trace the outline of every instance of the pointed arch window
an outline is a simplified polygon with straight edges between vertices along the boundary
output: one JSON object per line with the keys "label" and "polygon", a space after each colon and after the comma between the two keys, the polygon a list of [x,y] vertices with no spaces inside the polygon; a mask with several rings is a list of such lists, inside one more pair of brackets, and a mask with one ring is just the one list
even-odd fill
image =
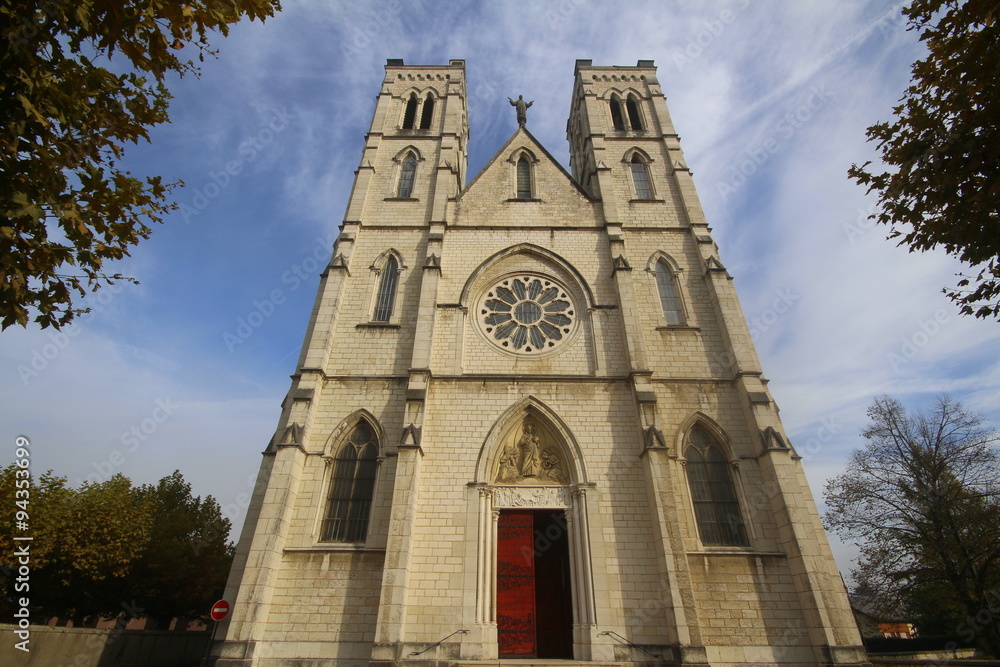
{"label": "pointed arch window", "polygon": [[519,159],[516,165],[517,199],[532,199],[531,174],[531,165],[526,157],[523,154]]}
{"label": "pointed arch window", "polygon": [[398,262],[395,256],[390,255],[382,268],[379,285],[373,317],[374,322],[389,322],[392,317],[398,282],[399,268]]}
{"label": "pointed arch window", "polygon": [[616,94],[613,94],[609,102],[613,126],[613,129],[623,131],[626,129],[622,109],[622,105],[620,97]]}
{"label": "pointed arch window", "polygon": [[411,151],[403,160],[401,167],[397,193],[397,197],[402,198],[410,198],[412,195],[417,159]]}
{"label": "pointed arch window", "polygon": [[737,496],[730,472],[730,465],[721,447],[703,426],[695,425],[688,435],[688,445],[685,451],[687,477],[694,506],[696,520],[702,544],[712,546],[749,546]]}
{"label": "pointed arch window", "polygon": [[636,152],[631,159],[630,165],[635,191],[636,199],[643,200],[650,200],[654,199],[651,183],[649,175],[648,166]]}
{"label": "pointed arch window", "polygon": [[626,103],[626,107],[631,129],[634,130],[643,130],[643,127],[639,111],[637,98],[631,93],[627,98]]}
{"label": "pointed arch window", "polygon": [[377,470],[378,442],[374,429],[365,420],[359,420],[349,439],[340,449],[334,461],[334,471],[327,503],[327,509],[321,532],[321,542],[360,542],[366,538]]}
{"label": "pointed arch window", "polygon": [[676,282],[676,277],[670,266],[664,259],[659,259],[655,266],[655,272],[657,288],[663,315],[666,323],[679,325],[684,323],[683,311]]}
{"label": "pointed arch window", "polygon": [[430,129],[435,103],[433,97],[429,92],[423,104],[420,123],[420,129]]}
{"label": "pointed arch window", "polygon": [[417,95],[412,93],[406,104],[403,121],[402,129],[414,129],[418,105]]}

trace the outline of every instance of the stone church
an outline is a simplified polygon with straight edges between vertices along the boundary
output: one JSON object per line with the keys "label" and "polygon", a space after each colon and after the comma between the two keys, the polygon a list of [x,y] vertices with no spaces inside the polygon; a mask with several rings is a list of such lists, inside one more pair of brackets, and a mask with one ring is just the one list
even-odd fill
{"label": "stone church", "polygon": [[578,59],[568,121],[569,171],[527,130],[530,101],[510,99],[519,127],[477,176],[467,175],[469,120],[464,60],[441,66],[411,66],[389,59],[338,240],[323,275],[302,350],[276,433],[267,447],[226,592],[233,609],[212,649],[218,665],[252,666],[548,664],[641,665],[860,665],[867,660],[799,458],[784,434],[734,289],[705,219],[652,60],[632,66],[600,66]]}

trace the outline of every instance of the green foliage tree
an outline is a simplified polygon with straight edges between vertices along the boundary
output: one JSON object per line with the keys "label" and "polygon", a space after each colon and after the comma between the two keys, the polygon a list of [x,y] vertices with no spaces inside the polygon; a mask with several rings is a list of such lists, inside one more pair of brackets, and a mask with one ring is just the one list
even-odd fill
{"label": "green foliage tree", "polygon": [[1000,455],[995,448],[997,433],[983,425],[981,418],[943,395],[927,415],[910,416],[899,402],[889,397],[876,398],[867,412],[871,423],[862,431],[868,445],[853,453],[844,473],[826,483],[827,525],[840,535],[857,542],[861,552],[854,574],[860,588],[871,591],[876,608],[888,616],[908,615],[928,621],[929,629],[976,642],[994,657],[1000,656]]}
{"label": "green foliage tree", "polygon": [[197,618],[205,615],[213,602],[221,598],[234,553],[234,546],[228,539],[231,523],[221,515],[220,507],[210,495],[204,499],[192,496],[190,484],[185,481],[178,470],[171,475],[163,478],[154,486],[144,486],[141,491],[152,509],[153,534],[133,568],[134,594],[137,605],[143,608],[146,616],[155,620],[160,627],[165,627],[173,617]]}
{"label": "green foliage tree", "polygon": [[104,262],[123,258],[134,245],[151,234],[149,223],[161,223],[163,215],[177,208],[168,195],[175,186],[154,175],[141,180],[116,166],[127,145],[149,139],[148,128],[168,121],[167,108],[170,95],[164,83],[167,76],[198,73],[194,63],[176,54],[188,46],[196,49],[200,60],[210,51],[208,39],[213,30],[227,36],[230,25],[246,17],[264,20],[281,8],[277,0],[0,0],[0,327],[27,324],[31,311],[42,327],[67,325],[81,311],[72,307],[74,293],[80,296],[117,280],[135,281],[131,277],[104,273]]}
{"label": "green foliage tree", "polygon": [[[38,619],[58,615],[78,623],[88,616],[115,616],[122,610],[121,604],[126,598],[131,564],[138,558],[141,548],[149,539],[151,517],[144,500],[128,479],[119,474],[102,483],[86,483],[76,490],[66,487],[66,479],[46,472],[31,489],[29,505],[31,545],[31,573],[29,598]],[[5,498],[14,475],[12,465],[3,471],[0,495]],[[13,535],[13,527],[9,522],[2,527],[5,535]],[[2,557],[9,558],[10,550]]]}
{"label": "green foliage tree", "polygon": [[[175,616],[194,618],[206,615],[210,605],[221,595],[235,549],[228,539],[230,524],[213,498],[192,497],[189,485],[177,470],[154,485],[135,486],[120,473],[101,483],[84,483],[78,490],[67,487],[65,478],[46,473],[30,484],[29,523],[31,566],[29,597],[35,622],[54,616],[71,619],[77,624],[90,617],[112,618],[123,612],[146,615],[164,625]],[[0,506],[8,510],[0,514],[0,542],[5,546],[0,556],[0,571],[11,572],[16,566],[13,553],[15,483],[17,467],[12,465],[0,470]],[[8,577],[0,589],[0,612],[9,617],[14,610],[14,580]]]}
{"label": "green foliage tree", "polygon": [[65,493],[61,483],[58,498],[62,503],[50,505],[49,512],[58,527],[49,526],[45,515],[39,518],[37,525],[43,532],[50,552],[48,565],[34,572],[32,580],[37,581],[42,593],[41,600],[48,600],[48,611],[72,618],[77,624],[88,616],[116,616],[122,609],[122,603],[127,597],[132,564],[139,555],[142,545],[149,541],[151,526],[150,513],[138,491],[125,476],[118,474],[104,482],[84,484],[73,493]]}
{"label": "green foliage tree", "polygon": [[914,0],[902,10],[910,29],[919,31],[929,55],[913,64],[911,82],[898,106],[894,107],[895,121],[878,123],[868,128],[869,141],[875,141],[889,172],[868,171],[871,161],[850,167],[849,176],[878,195],[878,211],[870,217],[890,228],[889,238],[897,238],[913,252],[941,247],[971,267],[972,275],[961,275],[956,287],[943,290],[965,313],[980,318],[1000,317],[1000,85],[1000,13],[994,0]]}

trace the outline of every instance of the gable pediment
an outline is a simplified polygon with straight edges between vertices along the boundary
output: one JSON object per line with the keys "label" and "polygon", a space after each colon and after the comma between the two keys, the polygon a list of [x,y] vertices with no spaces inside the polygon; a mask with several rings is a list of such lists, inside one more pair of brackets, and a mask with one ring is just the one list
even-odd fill
{"label": "gable pediment", "polygon": [[[597,225],[598,211],[595,203],[556,159],[522,126],[515,133],[459,195],[457,201],[455,226],[481,225],[514,226],[584,226]],[[519,196],[517,164],[522,158],[530,165],[531,187],[530,197]]]}

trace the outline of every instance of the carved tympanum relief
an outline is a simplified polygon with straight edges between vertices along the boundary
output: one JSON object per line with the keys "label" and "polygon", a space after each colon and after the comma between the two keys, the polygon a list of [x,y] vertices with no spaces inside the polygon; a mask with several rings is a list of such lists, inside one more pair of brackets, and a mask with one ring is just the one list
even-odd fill
{"label": "carved tympanum relief", "polygon": [[495,487],[492,499],[494,508],[568,508],[572,506],[570,491],[569,487],[528,487],[522,486],[516,487],[509,486],[505,487]]}
{"label": "carved tympanum relief", "polygon": [[495,483],[501,484],[545,485],[569,483],[569,478],[563,456],[558,447],[529,417],[522,422],[520,429],[515,429],[508,437],[501,452]]}

